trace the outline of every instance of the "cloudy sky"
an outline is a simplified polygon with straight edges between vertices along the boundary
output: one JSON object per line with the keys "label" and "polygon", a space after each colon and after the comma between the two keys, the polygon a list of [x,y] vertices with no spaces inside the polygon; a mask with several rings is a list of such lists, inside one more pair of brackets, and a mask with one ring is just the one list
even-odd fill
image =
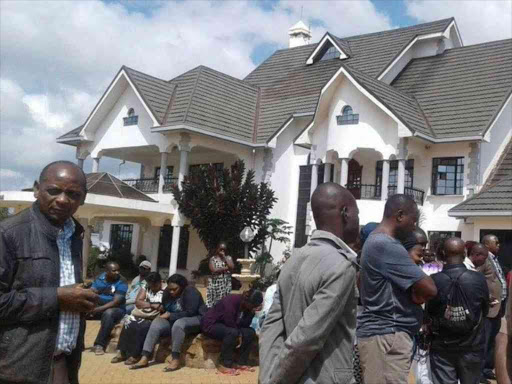
{"label": "cloudy sky", "polygon": [[[0,4],[0,190],[20,189],[31,185],[44,165],[56,159],[75,160],[74,147],[57,144],[54,138],[82,124],[120,67],[125,65],[164,79],[170,79],[189,69],[201,64],[242,78],[278,48],[285,48],[288,43],[287,29],[301,18],[312,27],[313,41],[318,41],[327,30],[340,37],[390,29],[455,16],[465,46],[512,37],[512,0],[462,1],[411,0],[373,1],[367,0],[331,1],[286,1],[282,0],[248,1],[95,1],[34,1],[2,0]],[[102,159],[101,169],[123,177],[136,176],[137,168],[134,164],[119,165],[119,160]],[[91,170],[90,158],[85,165],[86,172]]]}

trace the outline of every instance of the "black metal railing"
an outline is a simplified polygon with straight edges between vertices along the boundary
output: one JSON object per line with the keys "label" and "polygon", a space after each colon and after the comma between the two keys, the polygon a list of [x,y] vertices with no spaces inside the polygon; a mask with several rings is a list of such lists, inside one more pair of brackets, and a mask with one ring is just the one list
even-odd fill
{"label": "black metal railing", "polygon": [[377,186],[373,184],[348,184],[346,188],[349,190],[356,199],[370,199],[375,200],[380,198],[377,192]]}
{"label": "black metal railing", "polygon": [[[423,205],[425,193],[426,192],[422,190],[417,188],[409,187],[405,187],[404,190],[404,194],[407,195],[411,196],[418,205]],[[397,186],[389,186],[388,189],[388,197],[393,195],[397,193]]]}
{"label": "black metal railing", "polygon": [[[158,193],[159,179],[157,178],[141,178],[137,179],[125,179],[122,181],[142,192],[147,193]],[[177,183],[178,178],[172,177],[166,177],[164,180],[163,193],[171,193],[171,185]]]}

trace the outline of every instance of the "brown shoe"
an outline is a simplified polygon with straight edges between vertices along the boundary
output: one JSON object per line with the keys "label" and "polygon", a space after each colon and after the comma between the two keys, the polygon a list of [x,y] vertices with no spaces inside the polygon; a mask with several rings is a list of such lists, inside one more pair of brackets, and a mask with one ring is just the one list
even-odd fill
{"label": "brown shoe", "polygon": [[138,363],[140,359],[140,357],[138,358],[134,357],[130,357],[123,363],[126,365],[132,365]]}
{"label": "brown shoe", "polygon": [[138,363],[135,364],[130,366],[129,369],[138,369],[145,368],[149,366],[149,361],[147,357],[146,356],[142,356]]}
{"label": "brown shoe", "polygon": [[111,361],[112,364],[119,363],[124,361],[127,360],[126,356],[120,352],[117,353],[117,354]]}
{"label": "brown shoe", "polygon": [[164,367],[164,372],[169,372],[178,370],[180,367],[180,363],[179,359],[173,359],[169,360],[168,358],[167,363],[168,361],[168,365],[165,369]]}

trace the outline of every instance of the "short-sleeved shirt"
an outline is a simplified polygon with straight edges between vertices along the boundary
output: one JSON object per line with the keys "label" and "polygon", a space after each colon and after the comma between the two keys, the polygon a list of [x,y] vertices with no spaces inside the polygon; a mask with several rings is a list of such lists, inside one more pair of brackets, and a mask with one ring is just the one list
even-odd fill
{"label": "short-sleeved shirt", "polygon": [[123,309],[125,296],[128,288],[126,281],[120,277],[117,281],[113,282],[108,282],[106,279],[106,271],[98,276],[92,285],[93,289],[97,290],[99,297],[99,305],[103,305],[113,300],[115,296],[121,296],[123,300]]}
{"label": "short-sleeved shirt", "polygon": [[374,233],[369,236],[363,248],[361,262],[361,300],[364,311],[358,316],[357,337],[368,337],[379,335],[391,334],[397,332],[405,332],[412,336],[420,330],[423,314],[422,307],[412,301],[410,288],[415,283],[427,276],[411,259],[405,249],[399,241],[383,233]]}

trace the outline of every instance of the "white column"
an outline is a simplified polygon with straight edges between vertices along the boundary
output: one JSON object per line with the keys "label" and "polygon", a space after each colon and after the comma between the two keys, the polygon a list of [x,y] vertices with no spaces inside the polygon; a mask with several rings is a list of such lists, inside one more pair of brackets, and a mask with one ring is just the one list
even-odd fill
{"label": "white column", "polygon": [[99,172],[99,166],[101,157],[95,157],[91,158],[93,159],[92,172],[95,173]]}
{"label": "white column", "polygon": [[405,164],[406,160],[404,159],[399,159],[398,161],[398,165],[397,186],[397,194],[404,194],[405,188]]}
{"label": "white column", "polygon": [[88,259],[90,252],[91,235],[91,231],[89,225],[89,220],[86,218],[79,218],[79,222],[82,226],[84,230],[83,242],[82,253],[82,277],[84,281],[87,276],[87,269]]}
{"label": "white column", "polygon": [[177,264],[179,245],[181,226],[173,226],[172,240],[171,249],[170,261],[169,272],[169,276],[170,276],[175,273],[176,273],[177,268]]}
{"label": "white column", "polygon": [[314,163],[315,164],[312,164],[311,184],[310,192],[310,196],[312,196],[313,192],[314,192],[318,185],[318,164]]}
{"label": "white column", "polygon": [[188,155],[191,150],[190,143],[190,136],[185,133],[180,134],[181,138],[179,143],[178,148],[180,152],[180,159],[178,179],[178,185],[181,190],[181,185],[184,179],[184,177],[188,175],[189,166],[188,159]]}
{"label": "white column", "polygon": [[347,185],[348,179],[348,164],[350,159],[348,158],[342,158],[340,159],[341,163],[340,180],[340,185],[344,187],[348,186]]}
{"label": "white column", "polygon": [[77,161],[78,168],[79,166],[82,170],[83,169],[84,161],[84,159],[78,158]]}
{"label": "white column", "polygon": [[331,169],[332,169],[333,164],[329,163],[325,163],[324,168],[324,175],[323,182],[330,182]]}
{"label": "white column", "polygon": [[390,165],[389,160],[383,160],[382,174],[381,185],[381,200],[385,201],[388,197],[389,174],[390,169]]}
{"label": "white column", "polygon": [[161,152],[160,155],[161,155],[160,164],[160,172],[158,184],[158,192],[159,194],[163,194],[163,190],[165,181],[164,180],[167,170],[168,153],[166,152]]}

